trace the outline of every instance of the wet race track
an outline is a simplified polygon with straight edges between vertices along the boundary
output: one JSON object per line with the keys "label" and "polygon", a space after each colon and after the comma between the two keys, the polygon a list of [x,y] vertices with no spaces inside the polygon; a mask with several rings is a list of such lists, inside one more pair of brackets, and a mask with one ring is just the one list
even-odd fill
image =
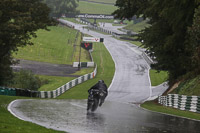
{"label": "wet race track", "polygon": [[9,110],[18,118],[38,124],[52,129],[75,133],[133,133],[137,132],[141,133],[145,132],[156,133],[164,132],[187,133],[199,132],[200,128],[200,122],[171,116],[155,113],[141,109],[138,105],[146,100],[151,98],[164,92],[167,86],[151,87],[149,76],[149,66],[142,56],[141,50],[134,46],[126,42],[120,41],[113,38],[108,35],[103,35],[95,32],[82,29],[82,26],[77,24],[73,26],[82,32],[97,37],[104,37],[104,43],[111,55],[115,63],[115,74],[112,82],[109,88],[109,93],[104,104],[93,113],[88,113],[86,110],[86,100],[19,100],[12,102],[9,106]]}
{"label": "wet race track", "polygon": [[10,106],[13,113],[22,119],[28,121],[39,124],[48,128],[75,133],[136,133],[158,133],[163,132],[172,133],[192,133],[199,132],[198,129],[200,129],[200,122],[198,122],[181,118],[159,114],[143,110],[136,105],[127,104],[107,101],[103,104],[101,108],[98,108],[96,112],[92,113],[87,113],[86,108],[86,100],[19,100],[14,102]]}

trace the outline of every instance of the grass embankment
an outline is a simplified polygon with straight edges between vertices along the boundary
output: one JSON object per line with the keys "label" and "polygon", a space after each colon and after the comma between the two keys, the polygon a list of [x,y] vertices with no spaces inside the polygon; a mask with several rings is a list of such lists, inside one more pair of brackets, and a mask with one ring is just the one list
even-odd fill
{"label": "grass embankment", "polygon": [[56,133],[60,131],[57,131],[45,128],[41,126],[34,124],[30,122],[23,121],[15,117],[9,112],[8,113],[7,107],[10,102],[17,99],[25,99],[25,97],[20,97],[4,96],[0,95],[0,132],[3,133],[36,133]]}
{"label": "grass embankment", "polygon": [[196,77],[189,80],[184,81],[180,83],[178,87],[173,91],[171,93],[190,96],[194,95],[199,96],[200,96],[200,75]]}
{"label": "grass embankment", "polygon": [[[89,0],[88,1],[95,2],[101,2],[111,4],[115,4],[116,2],[116,0]],[[81,1],[86,1],[88,0],[80,0]]]}
{"label": "grass embankment", "polygon": [[92,3],[83,1],[79,1],[79,5],[77,9],[78,11],[79,9],[81,13],[96,14],[110,14],[116,10],[118,8],[113,5],[109,5],[96,3]]}
{"label": "grass embankment", "polygon": [[65,93],[58,97],[60,99],[85,99],[88,97],[88,93],[87,90],[92,86],[97,83],[100,79],[104,80],[108,87],[111,84],[115,69],[114,63],[112,59],[112,58],[109,53],[105,47],[102,43],[94,43],[94,50],[92,53],[93,58],[95,63],[98,65],[97,76],[93,79],[76,86],[69,90]]}
{"label": "grass embankment", "polygon": [[168,77],[168,73],[166,71],[162,71],[158,72],[157,70],[151,69],[150,72],[151,85],[154,86],[160,85],[162,83],[166,81],[167,81]]}
{"label": "grass embankment", "polygon": [[[46,62],[56,64],[71,64],[75,61],[78,61],[77,56],[79,56],[80,45],[81,39],[81,33],[79,33],[77,41],[75,43],[75,39],[77,32],[78,31],[67,27],[57,26],[52,26],[54,27],[49,27],[50,31],[42,30],[37,31],[37,38],[33,38],[32,41],[35,45],[28,46],[21,48],[19,48],[19,51],[13,56],[17,59],[34,60],[32,61]],[[86,61],[90,61],[90,59],[87,51],[83,49],[82,48],[81,60]],[[73,54],[73,51],[77,52]],[[74,51],[74,46],[76,49]]]}
{"label": "grass embankment", "polygon": [[133,24],[135,23],[129,23],[126,27],[125,25],[124,29],[134,31],[132,32],[137,32],[138,34],[141,30],[146,29],[144,28],[149,26],[149,24],[147,24],[147,20],[145,20],[139,23]]}
{"label": "grass embankment", "polygon": [[48,91],[55,90],[68,82],[76,78],[72,77],[66,77],[52,76],[40,75],[38,76],[42,79],[48,79],[48,84],[43,85],[37,90],[40,91]]}
{"label": "grass embankment", "polygon": [[77,31],[66,27],[64,28],[60,26],[56,26],[54,27],[49,27],[50,31],[42,30],[37,31],[37,38],[33,38],[32,41],[35,44],[33,45],[24,47],[19,49],[20,50],[16,53],[18,54],[13,56],[16,58],[19,59],[31,60],[35,61],[46,62],[56,64],[70,64],[72,63],[71,58],[73,50],[72,51],[74,43],[76,34],[77,34]]}

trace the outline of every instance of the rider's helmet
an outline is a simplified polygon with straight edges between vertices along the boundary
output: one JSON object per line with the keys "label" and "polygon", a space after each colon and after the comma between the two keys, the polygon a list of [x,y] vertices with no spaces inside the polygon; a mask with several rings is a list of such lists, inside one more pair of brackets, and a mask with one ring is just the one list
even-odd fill
{"label": "rider's helmet", "polygon": [[99,80],[98,83],[104,83],[104,81],[103,80]]}

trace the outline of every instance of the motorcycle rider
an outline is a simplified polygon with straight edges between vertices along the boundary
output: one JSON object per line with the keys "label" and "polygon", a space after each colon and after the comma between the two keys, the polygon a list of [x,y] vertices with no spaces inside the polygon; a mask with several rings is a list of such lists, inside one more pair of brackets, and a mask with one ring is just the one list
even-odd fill
{"label": "motorcycle rider", "polygon": [[99,106],[101,106],[104,102],[105,99],[108,94],[107,88],[108,89],[106,84],[105,84],[103,80],[99,80],[98,83],[97,83],[88,90],[89,95],[89,99],[92,93],[92,91],[99,91],[104,93],[104,95],[105,96],[101,97]]}

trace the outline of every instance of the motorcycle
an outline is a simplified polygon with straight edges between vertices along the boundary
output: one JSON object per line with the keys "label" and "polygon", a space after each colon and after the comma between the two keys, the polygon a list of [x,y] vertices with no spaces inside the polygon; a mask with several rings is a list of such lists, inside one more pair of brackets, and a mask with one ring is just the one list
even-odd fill
{"label": "motorcycle", "polygon": [[98,107],[99,106],[101,106],[104,101],[105,96],[105,92],[99,90],[93,89],[92,89],[88,97],[87,108],[88,112],[90,109],[93,113]]}

